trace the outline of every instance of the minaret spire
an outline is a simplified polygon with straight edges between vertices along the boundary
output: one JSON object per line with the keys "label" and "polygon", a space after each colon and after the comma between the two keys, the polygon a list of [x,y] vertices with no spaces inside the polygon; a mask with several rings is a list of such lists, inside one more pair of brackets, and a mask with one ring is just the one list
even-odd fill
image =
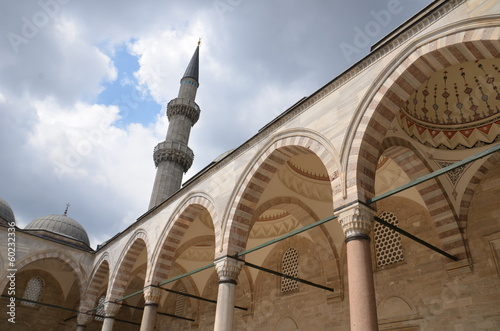
{"label": "minaret spire", "polygon": [[195,102],[196,93],[199,85],[199,51],[200,43],[197,47],[180,82],[179,96],[168,103],[166,115],[167,114],[169,121],[169,125],[165,141],[160,143],[155,147],[153,156],[157,171],[152,194],[149,207],[150,209],[158,205],[180,189],[183,175],[191,166],[194,158],[194,153],[188,146],[188,142],[191,128],[198,120],[200,113],[200,108]]}

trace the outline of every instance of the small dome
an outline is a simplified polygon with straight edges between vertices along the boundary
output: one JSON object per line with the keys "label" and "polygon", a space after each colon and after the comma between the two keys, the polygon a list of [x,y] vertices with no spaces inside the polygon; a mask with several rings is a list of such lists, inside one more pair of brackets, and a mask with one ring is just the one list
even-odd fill
{"label": "small dome", "polygon": [[76,240],[84,243],[88,246],[90,246],[89,238],[85,230],[78,222],[71,218],[65,215],[50,215],[42,217],[36,219],[27,225],[25,229],[28,230],[44,230],[65,236],[69,237]]}
{"label": "small dome", "polygon": [[15,219],[13,211],[9,204],[4,200],[1,197],[0,200],[0,219],[2,219],[8,223],[13,222],[15,223]]}

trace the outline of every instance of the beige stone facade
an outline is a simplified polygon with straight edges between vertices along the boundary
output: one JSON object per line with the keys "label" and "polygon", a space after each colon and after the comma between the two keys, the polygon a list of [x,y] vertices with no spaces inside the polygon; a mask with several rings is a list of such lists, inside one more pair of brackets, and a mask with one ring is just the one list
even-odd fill
{"label": "beige stone facade", "polygon": [[[500,152],[495,152],[373,203],[375,197],[499,145],[500,125],[500,2],[483,0],[440,0],[383,40],[371,54],[318,91],[282,114],[255,136],[188,181],[180,191],[139,217],[137,221],[94,252],[16,228],[16,297],[22,298],[31,279],[38,276],[45,282],[38,302],[51,305],[26,306],[17,300],[15,330],[75,330],[136,330],[364,330],[500,330]],[[373,221],[375,215],[457,258],[456,262]],[[9,304],[8,251],[0,251],[2,306]],[[337,218],[256,250],[251,249],[333,215]],[[9,225],[5,221],[0,228],[0,245],[7,248]],[[272,274],[269,270],[294,276],[319,286],[298,282]],[[1,330],[10,328],[4,313],[0,321]]]}

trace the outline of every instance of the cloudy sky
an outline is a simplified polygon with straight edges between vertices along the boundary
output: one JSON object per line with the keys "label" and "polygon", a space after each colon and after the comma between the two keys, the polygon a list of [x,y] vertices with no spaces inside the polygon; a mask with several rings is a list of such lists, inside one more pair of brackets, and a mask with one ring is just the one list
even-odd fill
{"label": "cloudy sky", "polygon": [[71,204],[68,214],[86,228],[93,247],[126,228],[147,210],[155,173],[152,151],[157,142],[164,141],[168,123],[165,113],[166,103],[177,96],[179,81],[201,36],[200,61],[200,86],[196,100],[202,110],[200,119],[193,129],[189,144],[195,153],[195,162],[183,180],[195,174],[223,152],[235,148],[252,136],[263,126],[304,96],[311,94],[369,53],[369,47],[431,2],[427,0],[223,0],[145,1],[111,0],[90,1],[60,0],[18,1],[0,0],[0,196],[10,204],[21,228],[40,216],[63,213],[67,203]]}

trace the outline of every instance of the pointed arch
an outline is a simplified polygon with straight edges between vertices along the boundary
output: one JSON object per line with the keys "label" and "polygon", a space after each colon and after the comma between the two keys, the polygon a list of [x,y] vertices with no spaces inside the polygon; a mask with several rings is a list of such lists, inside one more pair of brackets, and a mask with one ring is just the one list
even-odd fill
{"label": "pointed arch", "polygon": [[[448,195],[437,177],[419,184],[415,187],[424,201],[429,212],[432,218],[435,229],[441,241],[442,247],[444,250],[460,259],[465,259],[467,256],[465,244],[463,237],[458,225],[457,218]],[[406,174],[412,180],[422,177],[432,172],[433,170],[428,162],[412,144],[406,140],[398,138],[391,137],[383,140],[380,155],[384,155],[392,159]]]}
{"label": "pointed arch", "polygon": [[[106,301],[114,301],[120,298],[124,293],[130,280],[133,268],[139,256],[145,249],[148,256],[147,233],[143,230],[137,230],[131,237],[124,248],[111,276],[108,288],[108,292],[106,297]],[[148,257],[145,261],[149,261]]]}
{"label": "pointed arch", "polygon": [[[84,285],[86,282],[86,274],[84,270],[71,258],[65,254],[59,251],[47,251],[43,252],[39,252],[28,256],[16,262],[16,267],[19,272],[26,266],[34,262],[47,259],[53,259],[58,261],[69,268],[72,272],[78,284],[78,288],[80,295],[84,292]],[[8,281],[7,277],[3,277],[0,283],[0,289],[4,289]]]}
{"label": "pointed arch", "polygon": [[470,205],[477,187],[481,182],[483,178],[487,175],[489,170],[496,166],[500,165],[500,153],[497,152],[491,155],[483,161],[482,165],[478,169],[470,180],[465,190],[460,206],[459,221],[459,225],[462,230],[465,231],[469,210]]}
{"label": "pointed arch", "polygon": [[[343,238],[343,234],[341,234],[342,240],[337,244],[323,225],[308,230],[308,233],[316,238],[323,238],[319,240],[315,242],[321,249],[319,252],[321,259],[325,262],[324,267],[334,282],[333,287],[340,287],[342,282],[340,278],[341,271],[341,267],[338,263],[339,259],[338,249],[344,244]],[[262,213],[271,208],[276,208],[285,210],[289,213],[299,222],[300,226],[305,226],[317,221],[320,220],[319,216],[308,206],[302,201],[294,197],[277,197],[263,203],[257,207],[252,218],[251,228]]]}
{"label": "pointed arch", "polygon": [[[393,63],[381,74],[379,78],[368,91],[375,91],[366,95],[356,112],[344,141],[342,153],[342,168],[347,176],[356,180],[346,182],[346,203],[357,200],[366,201],[374,195],[374,178],[377,161],[381,151],[381,144],[393,120],[407,98],[434,72],[455,64],[490,58],[500,57],[500,43],[498,36],[500,27],[494,26],[491,20],[485,19],[481,21],[473,20],[466,23],[462,22],[460,28],[446,27],[419,39],[407,46]],[[348,163],[355,163],[356,167],[349,167]]]}
{"label": "pointed arch", "polygon": [[99,259],[95,265],[90,277],[87,289],[83,295],[80,305],[80,311],[86,311],[92,309],[94,307],[103,285],[107,282],[109,286],[110,278],[109,255],[106,251]]}
{"label": "pointed arch", "polygon": [[146,284],[157,284],[167,279],[170,271],[176,250],[179,248],[182,238],[192,223],[203,211],[207,211],[209,214],[214,226],[216,247],[221,238],[219,227],[215,226],[217,218],[217,213],[212,199],[205,194],[199,193],[194,193],[186,198],[180,205],[169,220],[160,237],[153,253],[152,265],[148,270],[146,278]]}
{"label": "pointed arch", "polygon": [[226,214],[227,223],[223,225],[223,242],[216,255],[233,255],[245,248],[254,212],[258,202],[262,194],[272,177],[287,160],[296,155],[315,155],[320,159],[327,171],[332,189],[334,180],[340,177],[339,170],[339,158],[336,151],[329,141],[317,133],[306,129],[296,129],[283,132],[276,135],[269,141],[253,159],[240,178],[227,209]]}

